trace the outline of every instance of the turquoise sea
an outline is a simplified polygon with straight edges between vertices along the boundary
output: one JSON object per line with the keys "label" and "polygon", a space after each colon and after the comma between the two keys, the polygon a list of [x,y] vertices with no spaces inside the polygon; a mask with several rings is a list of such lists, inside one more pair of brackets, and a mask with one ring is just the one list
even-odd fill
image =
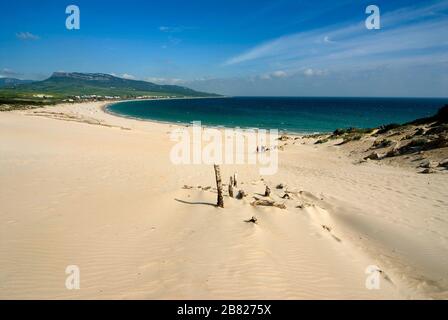
{"label": "turquoise sea", "polygon": [[361,128],[376,127],[383,124],[394,123],[402,123],[434,114],[439,108],[448,103],[448,98],[352,98],[288,97],[225,97],[221,98],[183,99],[149,100],[144,100],[121,102],[108,106],[107,110],[118,115],[146,120],[152,120],[177,123],[190,123],[194,121],[201,121],[203,125],[231,127],[277,129],[288,132],[300,133],[323,132],[329,132],[338,128],[357,127]]}

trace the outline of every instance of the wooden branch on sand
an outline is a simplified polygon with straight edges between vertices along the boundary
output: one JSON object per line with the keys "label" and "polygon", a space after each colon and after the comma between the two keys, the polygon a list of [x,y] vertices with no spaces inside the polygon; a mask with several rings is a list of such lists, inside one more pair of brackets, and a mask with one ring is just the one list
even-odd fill
{"label": "wooden branch on sand", "polygon": [[281,203],[278,203],[272,200],[265,199],[261,199],[255,198],[255,202],[254,200],[251,204],[253,206],[269,206],[276,207],[282,209],[286,209],[286,205]]}
{"label": "wooden branch on sand", "polygon": [[223,208],[224,208],[223,196],[222,187],[222,183],[221,178],[220,169],[219,165],[214,165],[215,174],[217,189],[217,206]]}
{"label": "wooden branch on sand", "polygon": [[254,216],[252,216],[251,219],[247,220],[244,221],[248,223],[252,223],[256,224],[257,222],[257,218]]}

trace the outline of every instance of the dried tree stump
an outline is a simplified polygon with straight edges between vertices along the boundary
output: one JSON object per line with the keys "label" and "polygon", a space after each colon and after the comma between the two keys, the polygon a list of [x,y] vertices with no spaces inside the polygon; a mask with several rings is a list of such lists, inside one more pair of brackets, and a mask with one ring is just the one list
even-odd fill
{"label": "dried tree stump", "polygon": [[221,178],[220,169],[219,165],[214,165],[215,174],[217,189],[217,206],[223,208],[224,208],[223,196],[222,187],[222,183]]}
{"label": "dried tree stump", "polygon": [[267,185],[266,187],[264,196],[267,197],[269,197],[271,193],[271,191],[269,187]]}
{"label": "dried tree stump", "polygon": [[233,190],[233,178],[234,177],[230,176],[230,180],[228,188],[229,196],[230,197],[232,197],[232,199],[234,195]]}

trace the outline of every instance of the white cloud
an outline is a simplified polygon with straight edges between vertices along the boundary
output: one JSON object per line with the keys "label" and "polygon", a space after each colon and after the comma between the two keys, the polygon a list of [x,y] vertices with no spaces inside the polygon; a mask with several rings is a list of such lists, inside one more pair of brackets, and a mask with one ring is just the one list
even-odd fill
{"label": "white cloud", "polygon": [[198,29],[195,27],[177,26],[161,26],[157,29],[159,29],[159,31],[169,33],[176,33],[191,30]]}
{"label": "white cloud", "polygon": [[131,80],[135,80],[136,78],[136,77],[130,74],[125,73],[121,75],[122,78]]}
{"label": "white cloud", "polygon": [[264,74],[258,77],[263,80],[268,80],[274,78],[284,78],[288,76],[288,73],[282,70],[279,70]]}
{"label": "white cloud", "polygon": [[327,71],[323,70],[308,68],[306,68],[303,72],[304,75],[307,76],[322,76],[327,74]]}
{"label": "white cloud", "polygon": [[161,47],[162,49],[166,49],[170,47],[173,47],[179,45],[182,41],[182,39],[174,37],[170,35],[171,36],[168,36],[166,43],[164,43]]}
{"label": "white cloud", "polygon": [[185,80],[178,78],[172,78],[154,77],[148,77],[144,80],[147,81],[152,82],[158,84],[169,84],[171,85],[182,84],[186,82]]}
{"label": "white cloud", "polygon": [[292,70],[288,71],[288,72],[281,70],[274,71],[269,73],[265,73],[255,78],[257,78],[263,80],[280,79],[289,77],[293,77],[297,75],[303,75],[308,77],[317,76],[323,76],[328,74],[328,71],[326,70],[311,68],[304,68],[306,69],[292,71]]}
{"label": "white cloud", "polygon": [[279,78],[283,78],[287,76],[287,73],[284,71],[280,70],[278,71],[274,71],[271,75],[272,77]]}
{"label": "white cloud", "polygon": [[159,31],[164,32],[169,32],[173,29],[172,28],[165,26],[160,26],[159,29]]}
{"label": "white cloud", "polygon": [[12,70],[8,68],[4,68],[0,70],[0,77],[4,78],[11,77],[15,78],[16,77],[20,76],[21,74]]}
{"label": "white cloud", "polygon": [[304,71],[304,75],[308,76],[312,76],[314,75],[314,71],[311,69],[309,68]]}
{"label": "white cloud", "polygon": [[36,40],[40,39],[40,37],[29,32],[18,32],[17,34],[16,32],[16,37],[21,40]]}
{"label": "white cloud", "polygon": [[327,43],[333,43],[335,42],[331,40],[329,36],[325,36],[324,38],[324,42]]}
{"label": "white cloud", "polygon": [[119,74],[113,73],[108,73],[111,75],[116,77],[120,77],[124,79],[133,80],[140,80],[154,83],[159,84],[168,84],[172,85],[179,84],[183,84],[187,82],[188,81],[178,78],[174,78],[154,77],[150,77],[140,78],[128,73]]}

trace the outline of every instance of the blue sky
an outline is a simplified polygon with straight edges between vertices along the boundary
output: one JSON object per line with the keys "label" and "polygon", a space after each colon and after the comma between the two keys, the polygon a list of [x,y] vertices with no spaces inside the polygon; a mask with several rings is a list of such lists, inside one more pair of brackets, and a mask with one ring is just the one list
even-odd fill
{"label": "blue sky", "polygon": [[[0,76],[33,79],[44,79],[56,71],[100,72],[161,83],[185,85],[197,89],[232,95],[350,96],[448,96],[448,0],[420,1],[397,0],[391,1],[358,1],[241,0],[123,1],[48,1],[17,1],[0,1]],[[77,5],[81,12],[81,30],[67,30],[65,26],[65,7],[71,4]],[[381,11],[381,30],[369,30],[365,28],[366,6],[376,4]]]}

